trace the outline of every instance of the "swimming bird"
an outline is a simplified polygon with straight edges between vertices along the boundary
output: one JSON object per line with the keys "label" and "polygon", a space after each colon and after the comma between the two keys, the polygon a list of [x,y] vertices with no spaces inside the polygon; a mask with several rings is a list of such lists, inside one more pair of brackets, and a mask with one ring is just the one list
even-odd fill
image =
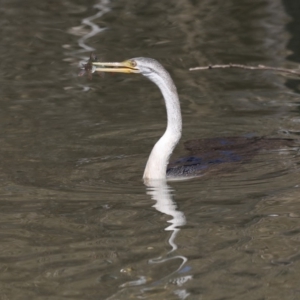
{"label": "swimming bird", "polygon": [[121,62],[100,62],[96,61],[91,57],[90,62],[84,66],[89,76],[94,72],[101,72],[140,73],[158,86],[163,96],[167,113],[167,126],[164,133],[154,146],[148,159],[144,172],[143,178],[145,183],[155,180],[178,179],[193,177],[200,175],[212,166],[218,166],[225,163],[236,163],[248,160],[261,149],[269,149],[281,147],[284,141],[289,141],[282,139],[269,139],[261,137],[239,137],[219,138],[189,141],[185,143],[186,148],[191,152],[192,156],[180,159],[168,165],[170,157],[182,134],[182,119],[179,99],[176,86],[167,70],[155,59],[142,57],[134,58]]}

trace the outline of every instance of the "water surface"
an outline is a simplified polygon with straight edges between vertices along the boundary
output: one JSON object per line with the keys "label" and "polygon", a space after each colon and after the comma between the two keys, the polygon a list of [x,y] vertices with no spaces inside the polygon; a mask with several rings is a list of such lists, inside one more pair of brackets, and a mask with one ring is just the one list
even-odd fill
{"label": "water surface", "polygon": [[[0,123],[0,200],[1,212],[0,235],[0,289],[2,299],[266,299],[298,299],[300,219],[299,190],[299,157],[297,147],[263,152],[248,163],[214,176],[146,188],[141,179],[146,160],[152,146],[164,131],[166,120],[164,107],[158,89],[141,76],[123,74],[94,76],[92,81],[77,76],[79,66],[94,50],[103,61],[118,61],[137,56],[148,56],[159,60],[172,74],[180,95],[183,117],[183,139],[251,135],[299,139],[299,80],[270,72],[253,72],[242,70],[222,70],[189,72],[187,68],[215,63],[263,64],[298,69],[299,52],[296,48],[299,11],[295,0],[192,1],[67,1],[51,3],[33,0],[28,3],[8,0],[2,2],[0,10],[2,32],[0,82]],[[182,142],[173,156],[184,155]]]}

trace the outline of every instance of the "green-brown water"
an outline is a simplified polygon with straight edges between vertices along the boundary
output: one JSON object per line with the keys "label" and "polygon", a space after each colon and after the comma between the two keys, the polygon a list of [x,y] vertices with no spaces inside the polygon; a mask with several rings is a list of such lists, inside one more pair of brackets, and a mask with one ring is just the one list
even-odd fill
{"label": "green-brown water", "polygon": [[[223,70],[188,72],[190,67],[215,63],[263,64],[297,69],[300,56],[298,44],[300,8],[297,0],[159,1],[25,1],[7,0],[1,2],[0,17],[2,37],[0,45],[0,142],[0,299],[147,299],[256,300],[299,299],[300,251],[299,157],[297,149],[261,153],[251,162],[222,175],[175,183],[148,190],[141,181],[143,169],[152,146],[164,131],[166,120],[164,106],[157,88],[141,76],[120,74],[93,77],[93,81],[77,76],[79,66],[94,50],[102,61],[119,61],[138,56],[152,57],[160,61],[170,72],[178,88],[183,114],[183,140],[249,134],[298,139],[300,131],[299,80],[268,72],[254,72],[242,70]],[[175,156],[183,153],[182,142],[175,152]]]}

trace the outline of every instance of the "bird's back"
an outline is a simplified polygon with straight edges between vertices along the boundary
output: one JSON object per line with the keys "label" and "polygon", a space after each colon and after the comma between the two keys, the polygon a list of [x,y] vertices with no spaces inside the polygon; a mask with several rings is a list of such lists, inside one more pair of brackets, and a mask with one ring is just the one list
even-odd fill
{"label": "bird's back", "polygon": [[230,170],[238,165],[250,161],[258,152],[285,148],[293,146],[294,142],[292,139],[269,138],[261,137],[227,137],[225,138],[214,138],[188,141],[184,144],[186,149],[190,152],[190,156],[181,158],[172,162],[168,165],[167,172],[167,177],[185,177],[198,176],[206,173],[209,171],[214,171],[222,169],[223,171]]}

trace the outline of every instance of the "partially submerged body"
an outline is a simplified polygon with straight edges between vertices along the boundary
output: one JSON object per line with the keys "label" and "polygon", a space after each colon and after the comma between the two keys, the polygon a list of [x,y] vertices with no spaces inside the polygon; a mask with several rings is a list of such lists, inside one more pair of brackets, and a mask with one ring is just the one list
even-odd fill
{"label": "partially submerged body", "polygon": [[204,175],[208,172],[220,170],[227,171],[232,170],[233,167],[236,167],[240,164],[248,162],[256,155],[261,152],[267,151],[278,150],[293,146],[294,142],[292,139],[271,138],[261,137],[229,137],[225,138],[216,138],[197,140],[193,140],[185,142],[185,148],[190,152],[190,156],[184,157],[173,161],[168,165],[167,172],[167,178],[170,180],[174,179],[178,181],[178,178],[185,179]]}

